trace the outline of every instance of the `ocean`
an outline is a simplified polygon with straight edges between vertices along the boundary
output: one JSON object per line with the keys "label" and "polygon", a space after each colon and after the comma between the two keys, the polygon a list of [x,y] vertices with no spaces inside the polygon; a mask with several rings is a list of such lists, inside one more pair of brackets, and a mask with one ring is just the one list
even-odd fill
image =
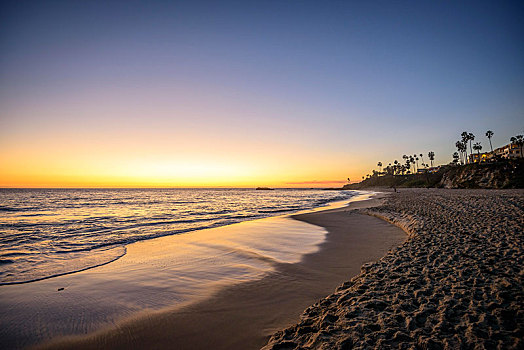
{"label": "ocean", "polygon": [[310,189],[278,189],[271,191],[259,191],[251,189],[0,189],[0,285],[24,283],[83,270],[115,261],[126,254],[126,245],[134,242],[163,236],[189,233],[196,234],[199,230],[227,225],[244,221],[273,216],[324,206],[331,202],[348,200],[356,193],[351,191],[329,191]]}

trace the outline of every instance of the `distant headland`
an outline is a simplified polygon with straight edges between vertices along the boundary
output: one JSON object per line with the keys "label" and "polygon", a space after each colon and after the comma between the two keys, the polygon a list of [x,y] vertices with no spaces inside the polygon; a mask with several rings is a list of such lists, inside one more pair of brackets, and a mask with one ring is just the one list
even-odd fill
{"label": "distant headland", "polygon": [[518,135],[510,138],[510,143],[493,150],[491,142],[493,131],[489,130],[485,134],[489,142],[490,152],[481,153],[482,147],[481,142],[471,143],[476,138],[473,134],[465,131],[461,133],[461,139],[455,143],[457,151],[453,153],[451,163],[444,165],[433,166],[435,152],[428,152],[427,157],[430,163],[424,162],[424,154],[402,155],[404,163],[395,160],[382,169],[382,162],[377,163],[379,170],[372,170],[372,173],[362,177],[362,181],[358,183],[347,184],[341,189],[360,189],[374,187],[404,187],[467,188],[472,189],[477,188],[494,189],[517,188],[524,188],[524,160],[522,152],[524,140],[523,135]]}

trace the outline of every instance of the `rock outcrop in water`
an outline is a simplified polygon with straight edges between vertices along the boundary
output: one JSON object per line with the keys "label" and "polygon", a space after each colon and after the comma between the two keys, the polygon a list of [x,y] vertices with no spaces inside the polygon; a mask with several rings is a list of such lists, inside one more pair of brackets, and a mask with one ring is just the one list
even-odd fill
{"label": "rock outcrop in water", "polygon": [[307,309],[298,323],[273,335],[265,349],[524,349],[524,272],[523,267],[524,245],[524,191],[450,190],[414,189],[391,195],[385,205],[362,212],[388,220],[402,228],[409,234],[409,239],[401,246],[391,251],[380,261],[364,265],[361,274],[340,286],[335,292]]}

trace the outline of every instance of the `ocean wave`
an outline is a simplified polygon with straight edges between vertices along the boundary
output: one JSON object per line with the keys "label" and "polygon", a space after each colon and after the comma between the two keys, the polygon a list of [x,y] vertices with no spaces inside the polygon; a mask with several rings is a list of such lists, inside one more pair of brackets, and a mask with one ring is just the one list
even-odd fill
{"label": "ocean wave", "polygon": [[[228,225],[244,221],[299,211],[325,205],[331,202],[349,199],[354,193],[346,191],[336,192],[312,190],[280,190],[264,192],[244,189],[238,190],[156,190],[46,190],[0,191],[0,220],[4,214],[6,219],[0,226],[1,236],[0,245],[0,259],[5,262],[0,264],[0,284],[25,283],[92,268],[118,259],[112,252],[134,242]],[[27,278],[27,271],[39,271],[36,277]],[[63,271],[64,259],[73,262]]]}
{"label": "ocean wave", "polygon": [[[0,277],[0,286],[5,285],[23,284],[47,279],[83,271],[108,264],[117,260],[124,256],[127,252],[126,247],[121,247],[122,251],[111,257],[103,258],[92,264],[90,259],[85,258],[76,265],[69,260],[68,269],[57,270],[50,270],[54,272],[49,272],[49,270],[36,269],[26,270],[26,273],[15,273],[3,271]],[[49,264],[48,260],[47,264]]]}
{"label": "ocean wave", "polygon": [[290,212],[295,210],[306,209],[310,209],[308,208],[304,208],[297,207],[293,208],[286,208],[267,210],[260,210],[257,212],[264,214],[275,213],[279,213]]}

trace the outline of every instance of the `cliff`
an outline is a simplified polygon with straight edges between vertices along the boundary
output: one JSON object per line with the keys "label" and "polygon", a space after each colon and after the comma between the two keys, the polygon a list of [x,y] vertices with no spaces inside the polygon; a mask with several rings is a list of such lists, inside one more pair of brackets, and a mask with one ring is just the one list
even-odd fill
{"label": "cliff", "polygon": [[505,160],[492,163],[470,164],[462,166],[444,166],[438,172],[430,174],[394,175],[374,176],[356,184],[345,185],[342,189],[360,189],[374,187],[426,187],[449,188],[479,188],[494,189],[517,188],[524,188],[524,159],[518,159],[514,160]]}
{"label": "cliff", "polygon": [[449,167],[443,173],[438,187],[449,188],[481,188],[494,189],[517,188],[524,188],[524,161],[522,159],[510,161],[502,161],[494,163],[472,164],[456,167]]}

